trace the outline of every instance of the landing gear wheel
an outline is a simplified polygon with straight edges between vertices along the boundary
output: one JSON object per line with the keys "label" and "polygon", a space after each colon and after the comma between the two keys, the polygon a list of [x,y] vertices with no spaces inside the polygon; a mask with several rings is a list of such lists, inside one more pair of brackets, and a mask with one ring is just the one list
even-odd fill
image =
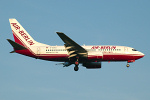
{"label": "landing gear wheel", "polygon": [[125,66],[129,67],[131,65],[128,64]]}
{"label": "landing gear wheel", "polygon": [[74,71],[78,71],[79,69],[78,65],[77,67],[76,65],[74,68]]}

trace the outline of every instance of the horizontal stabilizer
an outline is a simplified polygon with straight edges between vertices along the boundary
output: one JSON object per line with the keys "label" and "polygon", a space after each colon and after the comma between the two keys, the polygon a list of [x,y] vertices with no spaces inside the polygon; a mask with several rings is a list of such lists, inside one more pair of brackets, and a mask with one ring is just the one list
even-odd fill
{"label": "horizontal stabilizer", "polygon": [[14,50],[9,53],[16,53]]}
{"label": "horizontal stabilizer", "polygon": [[[9,39],[6,40],[12,45],[15,50],[21,50],[28,49],[23,46]],[[11,53],[13,53],[12,51]]]}

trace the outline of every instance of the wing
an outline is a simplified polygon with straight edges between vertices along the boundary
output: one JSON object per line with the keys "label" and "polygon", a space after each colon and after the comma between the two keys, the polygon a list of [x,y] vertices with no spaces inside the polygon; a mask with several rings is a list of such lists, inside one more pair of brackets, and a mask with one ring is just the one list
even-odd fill
{"label": "wing", "polygon": [[87,57],[87,50],[86,50],[78,44],[71,39],[63,33],[61,32],[56,32],[61,39],[62,39],[65,44],[64,43],[65,48],[68,52],[69,56],[69,58],[76,57]]}

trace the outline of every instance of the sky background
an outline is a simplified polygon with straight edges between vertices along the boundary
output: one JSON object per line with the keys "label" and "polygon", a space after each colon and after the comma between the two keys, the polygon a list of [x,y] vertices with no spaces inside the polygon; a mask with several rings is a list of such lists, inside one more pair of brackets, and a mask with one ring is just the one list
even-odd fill
{"label": "sky background", "polygon": [[[150,100],[150,55],[150,39],[150,0],[0,0],[0,73],[0,100]],[[132,47],[146,54],[144,58],[137,60],[133,63],[131,63],[129,68],[126,67],[126,62],[102,62],[102,69],[86,69],[80,65],[78,73],[74,71],[74,65],[72,65],[67,68],[63,68],[62,65],[54,65],[58,63],[56,62],[47,61],[35,59],[14,53],[14,54],[8,53],[13,50],[12,46],[5,40],[9,38],[13,40],[13,37],[9,22],[9,18],[16,18],[19,22],[36,41],[51,45],[62,45],[64,44],[60,38],[56,34],[57,31],[63,32],[70,37],[80,45],[119,45]]]}

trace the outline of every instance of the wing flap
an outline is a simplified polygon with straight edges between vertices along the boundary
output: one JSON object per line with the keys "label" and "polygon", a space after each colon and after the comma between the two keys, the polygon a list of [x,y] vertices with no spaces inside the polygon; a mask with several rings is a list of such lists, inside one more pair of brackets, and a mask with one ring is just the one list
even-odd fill
{"label": "wing flap", "polygon": [[77,56],[77,54],[73,54],[68,57],[69,58],[71,58]]}

